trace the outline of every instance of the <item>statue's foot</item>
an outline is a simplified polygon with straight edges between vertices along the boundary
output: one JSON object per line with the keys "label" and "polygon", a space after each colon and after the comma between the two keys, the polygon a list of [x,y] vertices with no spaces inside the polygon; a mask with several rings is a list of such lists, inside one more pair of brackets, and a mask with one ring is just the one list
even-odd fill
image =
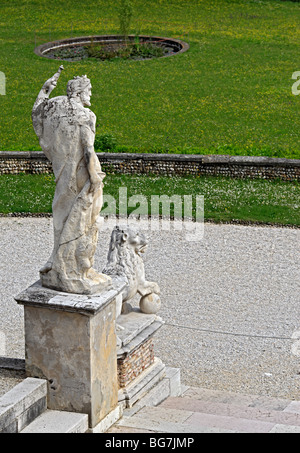
{"label": "statue's foot", "polygon": [[68,276],[62,273],[57,272],[53,266],[50,270],[46,271],[46,264],[43,269],[44,270],[43,274],[41,271],[40,275],[42,286],[60,291],[69,293],[82,294],[96,294],[112,287],[112,279],[108,276],[97,272],[93,270],[81,278],[68,277]]}

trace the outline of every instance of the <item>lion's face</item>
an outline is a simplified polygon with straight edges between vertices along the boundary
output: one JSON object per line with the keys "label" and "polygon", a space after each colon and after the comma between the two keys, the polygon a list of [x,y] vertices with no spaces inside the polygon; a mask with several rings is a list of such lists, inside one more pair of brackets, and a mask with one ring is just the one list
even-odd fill
{"label": "lion's face", "polygon": [[146,238],[144,234],[138,231],[131,226],[116,226],[113,231],[113,236],[116,244],[132,247],[136,253],[143,253],[146,248],[148,243]]}

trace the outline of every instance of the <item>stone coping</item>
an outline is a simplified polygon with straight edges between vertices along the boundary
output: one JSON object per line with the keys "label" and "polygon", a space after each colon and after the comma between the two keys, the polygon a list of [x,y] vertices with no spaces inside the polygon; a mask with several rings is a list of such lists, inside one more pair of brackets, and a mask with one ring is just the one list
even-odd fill
{"label": "stone coping", "polygon": [[121,279],[119,280],[113,280],[113,285],[111,289],[107,289],[98,294],[88,295],[81,295],[62,292],[47,288],[42,287],[40,280],[36,282],[14,298],[21,305],[58,310],[79,313],[88,316],[93,316],[108,305],[125,287],[126,283]]}
{"label": "stone coping", "polygon": [[[275,166],[300,167],[300,159],[275,158],[262,156],[242,156],[220,155],[181,154],[167,154],[145,153],[118,153],[96,152],[97,156],[101,159],[115,161],[125,160],[130,161],[138,160],[149,161],[199,162],[203,164],[218,165],[222,164],[227,165],[240,165],[263,166]],[[0,151],[0,160],[11,159],[27,159],[44,161],[48,160],[42,151]]]}
{"label": "stone coping", "polygon": [[130,353],[155,333],[165,322],[157,314],[147,314],[143,313],[137,308],[133,308],[133,310],[126,314],[122,314],[118,317],[117,322],[118,326],[120,326],[122,330],[118,331],[118,336],[121,342],[121,344],[117,354],[119,359],[120,358]]}

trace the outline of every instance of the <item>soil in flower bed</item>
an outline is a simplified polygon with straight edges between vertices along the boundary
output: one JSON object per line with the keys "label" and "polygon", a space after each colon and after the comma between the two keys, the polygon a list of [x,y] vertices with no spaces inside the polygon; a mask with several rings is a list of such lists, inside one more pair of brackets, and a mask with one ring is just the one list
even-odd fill
{"label": "soil in flower bed", "polygon": [[166,56],[173,54],[174,53],[174,49],[161,43],[143,42],[144,43],[137,42],[107,43],[102,44],[92,42],[88,45],[76,45],[51,50],[47,52],[47,56],[59,60],[76,61],[88,58],[93,58],[101,60],[110,60],[118,58],[126,59],[141,60]]}

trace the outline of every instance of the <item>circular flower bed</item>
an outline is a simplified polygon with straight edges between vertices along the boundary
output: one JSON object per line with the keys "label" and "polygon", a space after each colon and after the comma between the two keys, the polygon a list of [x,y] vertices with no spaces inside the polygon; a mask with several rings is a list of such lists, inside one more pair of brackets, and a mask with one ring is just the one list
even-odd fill
{"label": "circular flower bed", "polygon": [[173,55],[184,52],[189,48],[188,44],[182,41],[170,38],[166,38],[149,36],[133,36],[131,35],[126,38],[118,35],[104,35],[99,36],[93,36],[68,39],[46,43],[36,48],[35,53],[40,56],[52,59],[71,61],[77,61],[89,58],[100,60],[108,60],[120,58],[126,59],[141,60],[153,58],[167,57]]}

